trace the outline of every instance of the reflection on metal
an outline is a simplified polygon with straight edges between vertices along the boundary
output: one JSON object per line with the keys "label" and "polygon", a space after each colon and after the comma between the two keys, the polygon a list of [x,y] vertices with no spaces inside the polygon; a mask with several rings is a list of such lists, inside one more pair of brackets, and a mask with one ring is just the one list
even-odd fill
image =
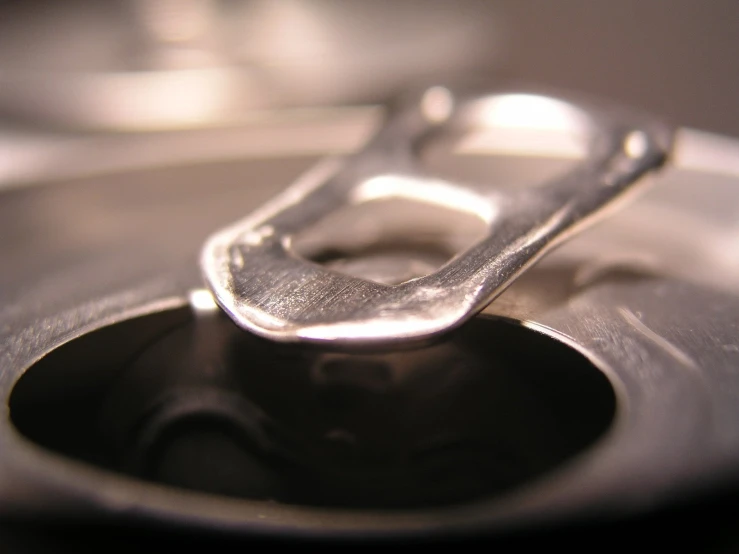
{"label": "reflection on metal", "polygon": [[210,291],[203,289],[195,289],[189,292],[189,302],[195,312],[207,312],[216,311],[218,307]]}
{"label": "reflection on metal", "polygon": [[[268,338],[288,342],[300,341],[364,347],[372,343],[404,343],[425,340],[455,328],[478,312],[547,251],[578,230],[632,189],[640,178],[663,163],[670,149],[671,133],[659,123],[620,114],[618,120],[609,119],[610,112],[529,93],[453,93],[435,86],[393,113],[369,145],[332,174],[305,178],[249,217],[213,235],[202,248],[201,269],[218,303],[240,327]],[[389,198],[405,198],[475,215],[487,224],[489,234],[431,274],[390,285],[340,273],[297,258],[290,246],[292,237],[348,205]],[[580,135],[589,152],[581,164],[555,181],[528,191],[490,190],[481,195],[457,183],[429,177],[419,165],[417,152],[432,135],[437,138],[446,131],[482,127],[531,128],[539,122],[547,130],[565,130]],[[343,228],[329,229],[327,234],[357,235],[351,223]]]}
{"label": "reflection on metal", "polygon": [[624,150],[629,157],[634,158],[642,158],[648,149],[648,138],[642,131],[636,131],[629,134],[624,141]]}
{"label": "reflection on metal", "polygon": [[586,117],[574,106],[564,101],[539,95],[529,94],[507,94],[482,101],[479,106],[473,108],[474,115],[484,126],[496,128],[521,129],[533,129],[545,131],[556,131],[573,133],[582,132],[587,124]]}
{"label": "reflection on metal", "polygon": [[485,197],[474,192],[461,189],[442,180],[435,181],[428,179],[399,174],[395,175],[391,174],[368,178],[351,191],[349,198],[349,204],[360,204],[376,200],[395,198],[400,198],[447,208],[477,217],[487,224],[492,224],[496,215],[496,206],[487,201]]}

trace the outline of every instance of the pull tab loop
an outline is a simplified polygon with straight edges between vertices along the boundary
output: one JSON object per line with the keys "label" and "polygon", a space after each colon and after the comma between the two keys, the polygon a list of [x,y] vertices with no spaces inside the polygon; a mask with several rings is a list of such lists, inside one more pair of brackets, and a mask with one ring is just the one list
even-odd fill
{"label": "pull tab loop", "polygon": [[[660,123],[624,110],[529,93],[503,91],[472,93],[434,86],[391,111],[384,125],[364,149],[341,163],[334,159],[319,165],[284,192],[251,215],[209,237],[201,253],[201,270],[218,304],[242,328],[275,341],[323,343],[346,347],[425,341],[454,328],[481,310],[547,251],[586,227],[637,188],[641,177],[665,163],[673,133]],[[466,212],[485,221],[487,235],[431,274],[392,286],[338,272],[300,258],[291,247],[293,236],[341,208],[387,198],[400,198]],[[437,133],[465,132],[477,127],[516,126],[566,127],[583,135],[587,145],[586,157],[570,172],[555,181],[533,189],[482,194],[462,185],[430,174],[420,165],[418,152],[423,143]]]}

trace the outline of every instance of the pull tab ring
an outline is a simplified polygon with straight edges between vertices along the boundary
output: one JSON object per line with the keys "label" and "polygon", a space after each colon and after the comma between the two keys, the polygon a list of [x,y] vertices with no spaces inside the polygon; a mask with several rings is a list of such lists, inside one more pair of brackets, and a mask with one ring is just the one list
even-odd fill
{"label": "pull tab ring", "polygon": [[[392,109],[384,125],[364,149],[340,164],[334,161],[319,166],[250,216],[210,236],[201,253],[201,270],[218,304],[242,328],[275,341],[321,343],[351,347],[424,341],[453,329],[480,311],[547,251],[586,227],[638,186],[641,177],[665,163],[673,135],[665,125],[621,109],[529,93],[505,91],[473,93],[435,86]],[[299,258],[290,246],[293,236],[339,209],[384,198],[405,198],[473,213],[487,224],[487,235],[433,273],[400,284],[388,285],[348,275]],[[456,132],[497,124],[517,114],[533,117],[547,110],[586,138],[587,155],[573,170],[552,182],[533,189],[485,194],[428,173],[420,164],[418,152],[423,142],[439,132]]]}

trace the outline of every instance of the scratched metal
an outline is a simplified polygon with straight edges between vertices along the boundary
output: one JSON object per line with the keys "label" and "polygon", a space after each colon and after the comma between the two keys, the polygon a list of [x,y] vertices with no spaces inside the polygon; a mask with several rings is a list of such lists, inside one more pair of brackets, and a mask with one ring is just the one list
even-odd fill
{"label": "scratched metal", "polygon": [[[228,499],[154,486],[66,459],[28,441],[10,424],[7,402],[15,382],[37,360],[59,345],[88,331],[137,315],[187,305],[187,292],[203,285],[197,268],[198,250],[212,229],[265,202],[315,162],[311,157],[181,167],[103,176],[5,192],[0,199],[0,392],[3,409],[0,419],[0,512],[5,515],[123,518],[248,533],[271,533],[285,535],[428,533],[481,529],[495,530],[577,517],[637,513],[698,491],[735,485],[739,476],[739,208],[739,176],[671,169],[658,178],[653,188],[624,211],[569,242],[525,273],[486,309],[488,313],[511,318],[580,350],[608,375],[618,394],[618,411],[613,427],[600,441],[554,473],[498,498],[452,507],[389,513],[316,509]],[[523,179],[547,160],[511,158],[500,162]]]}

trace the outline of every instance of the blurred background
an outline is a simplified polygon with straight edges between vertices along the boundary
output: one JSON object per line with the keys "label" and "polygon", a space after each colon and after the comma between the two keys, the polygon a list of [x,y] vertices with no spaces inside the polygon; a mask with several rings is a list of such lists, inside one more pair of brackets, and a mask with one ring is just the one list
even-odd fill
{"label": "blurred background", "polygon": [[464,75],[509,78],[598,94],[658,113],[680,124],[739,136],[739,112],[735,100],[739,84],[739,3],[733,0],[618,0],[521,0],[131,0],[5,1],[0,9],[0,108],[4,121],[75,130],[151,130],[233,123],[251,112],[298,107],[377,103],[405,86]]}
{"label": "blurred background", "polygon": [[675,124],[739,137],[739,110],[735,104],[739,84],[739,3],[734,0],[592,0],[373,0],[42,0],[7,0],[0,4],[0,186],[6,187],[138,168],[281,155],[343,153],[358,147],[370,134],[380,112],[366,107],[383,102],[406,88],[459,79],[500,80],[590,93],[655,113]]}

